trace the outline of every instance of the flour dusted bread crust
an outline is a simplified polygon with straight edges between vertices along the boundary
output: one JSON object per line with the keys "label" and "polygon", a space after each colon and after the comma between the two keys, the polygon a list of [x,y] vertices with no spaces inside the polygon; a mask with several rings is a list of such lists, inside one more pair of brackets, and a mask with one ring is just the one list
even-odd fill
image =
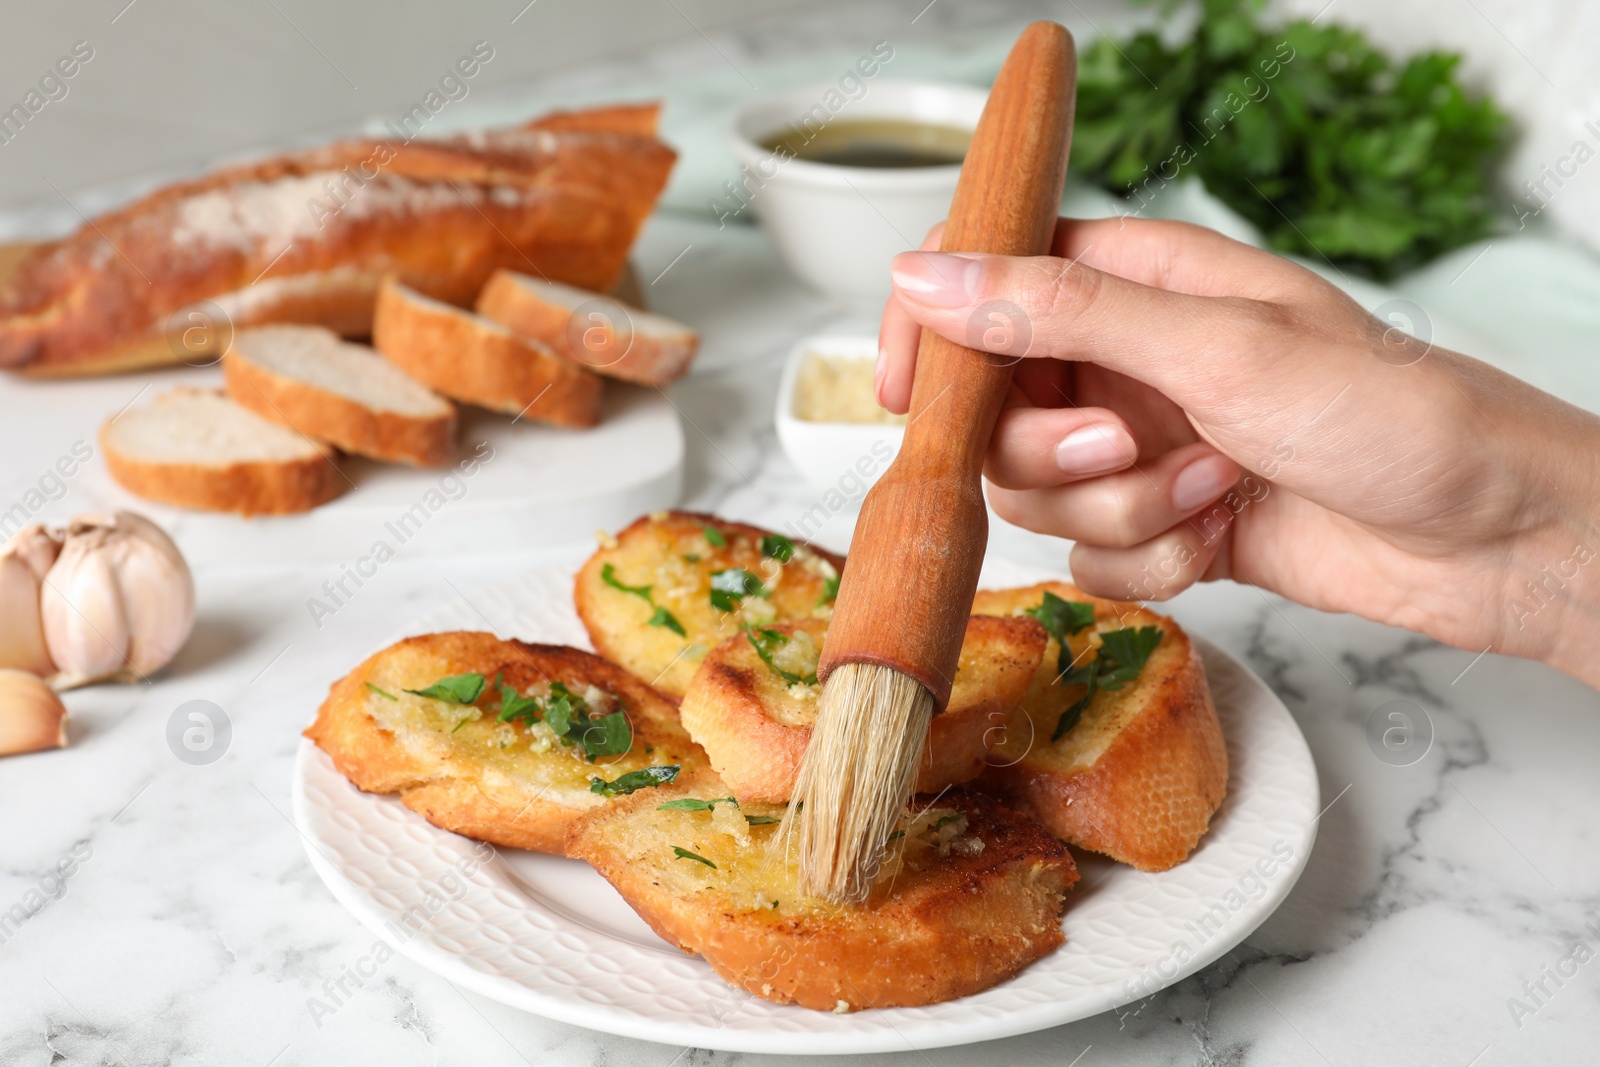
{"label": "flour dusted bread crust", "polygon": [[[593,777],[613,782],[623,774],[653,766],[677,766],[688,776],[705,767],[704,756],[678,724],[675,704],[614,665],[577,649],[504,640],[483,632],[444,632],[405,639],[373,655],[332,686],[314,724],[304,732],[332,758],[337,768],[363,791],[394,794],[436,826],[495,844],[561,854],[567,825],[579,815],[612,802],[590,789]],[[497,722],[501,701],[496,678],[525,696],[547,695],[557,681],[587,701],[595,715],[622,710],[628,718],[632,744],[625,753],[586,759],[581,746],[562,744],[545,720]],[[471,706],[414,694],[443,679],[472,672],[485,676],[482,692]]]}
{"label": "flour dusted bread crust", "polygon": [[[597,652],[672,696],[682,696],[699,665],[714,647],[740,632],[742,626],[829,616],[843,558],[761,528],[692,512],[668,511],[642,517],[605,542],[582,567],[575,582],[575,606]],[[727,583],[733,571],[745,571],[761,582],[760,592],[723,601],[725,608],[712,601],[713,581]]]}
{"label": "flour dusted bread crust", "polygon": [[476,311],[520,334],[537,339],[601,375],[648,385],[663,385],[686,375],[698,349],[699,337],[695,331],[666,317],[626,305],[599,293],[503,269],[490,278],[476,302]]}
{"label": "flour dusted bread crust", "polygon": [[1187,635],[1176,623],[1139,605],[1093,597],[1066,583],[1051,582],[1024,588],[978,591],[973,610],[976,614],[1013,615],[1039,607],[1046,591],[1067,601],[1093,605],[1094,623],[1068,638],[1071,662],[1082,665],[1095,655],[1103,631],[1150,626],[1160,628],[1163,636],[1136,679],[1118,691],[1100,691],[1060,741],[1050,741],[1063,712],[1085,693],[1084,685],[1057,685],[1058,642],[1052,637],[1033,683],[989,757],[990,764],[977,785],[1018,805],[1067,842],[1149,871],[1168,870],[1188,857],[1207,829],[1227,790],[1228,759],[1203,667]]}
{"label": "flour dusted bread crust", "polygon": [[222,362],[228,396],[254,413],[348,452],[387,461],[427,466],[445,463],[453,448],[456,426],[456,409],[368,347],[343,341],[332,331],[319,327],[277,325],[237,332]]}
{"label": "flour dusted bread crust", "polygon": [[662,803],[726,798],[728,787],[713,776],[636,794],[574,822],[568,838],[568,853],[595,866],[659,935],[687,952],[700,954],[722,978],[761,998],[829,1011],[928,1005],[979,992],[1008,978],[1064,942],[1060,921],[1065,891],[1078,880],[1072,857],[1044,829],[988,798],[958,791],[915,800],[866,904],[844,907],[797,895],[791,865],[767,849],[782,808],[722,802],[707,811],[659,810]]}
{"label": "flour dusted bread crust", "polygon": [[[827,622],[816,619],[776,624],[727,639],[706,658],[692,680],[680,706],[684,726],[707,753],[715,770],[741,801],[788,802],[816,719],[820,685],[789,682],[773,668],[814,678],[817,655],[825,642]],[[932,720],[915,790],[931,793],[975,778],[985,768],[985,757],[1033,680],[1048,640],[1043,627],[1029,617],[972,617],[969,621],[948,706]],[[755,642],[763,642],[775,666],[766,664]]]}
{"label": "flour dusted bread crust", "polygon": [[253,515],[284,514],[309,510],[343,493],[350,483],[335,464],[333,449],[247,410],[217,391],[181,388],[157,395],[150,403],[130,408],[104,423],[98,436],[110,473],[126,490],[146,499],[185,508]]}
{"label": "flour dusted bread crust", "polygon": [[599,377],[535,339],[524,338],[483,317],[423,295],[391,278],[380,287],[373,327],[373,344],[395,365],[420,382],[453,399],[558,426],[584,428],[599,423],[603,386]]}
{"label": "flour dusted bread crust", "polygon": [[[590,289],[606,291],[621,274],[628,249],[664,185],[676,154],[655,137],[655,105],[563,113],[517,127],[411,142],[359,138],[286,154],[167,186],[32,252],[0,291],[0,365],[48,375],[99,373],[194,359],[226,342],[229,329],[270,322],[316,323],[352,336],[368,332],[379,280],[390,272],[429,296],[466,306],[496,269],[513,268]],[[183,311],[171,342],[167,327]]]}

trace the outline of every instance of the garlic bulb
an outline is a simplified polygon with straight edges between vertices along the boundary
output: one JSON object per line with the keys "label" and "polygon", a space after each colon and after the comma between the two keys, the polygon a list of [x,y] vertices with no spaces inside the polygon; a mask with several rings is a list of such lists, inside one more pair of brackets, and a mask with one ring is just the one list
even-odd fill
{"label": "garlic bulb", "polygon": [[0,669],[0,756],[66,746],[66,709],[54,691],[39,677],[21,670]]}
{"label": "garlic bulb", "polygon": [[41,607],[46,645],[58,672],[51,682],[59,689],[105,679],[139,680],[165,665],[177,652],[193,627],[194,591],[191,573],[174,543],[156,524],[128,511],[108,516],[96,514],[79,516],[68,525],[60,553],[45,579]]}
{"label": "garlic bulb", "polygon": [[41,676],[50,676],[56,672],[45,642],[40,604],[42,580],[57,557],[60,545],[41,525],[34,524],[19,531],[0,551],[0,668],[13,668]]}

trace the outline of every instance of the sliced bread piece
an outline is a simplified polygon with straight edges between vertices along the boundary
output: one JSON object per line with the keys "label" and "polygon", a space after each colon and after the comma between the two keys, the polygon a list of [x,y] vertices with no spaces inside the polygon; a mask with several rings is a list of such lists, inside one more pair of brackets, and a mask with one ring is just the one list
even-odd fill
{"label": "sliced bread piece", "polygon": [[603,376],[650,385],[664,385],[686,374],[698,350],[699,336],[693,329],[666,317],[626,305],[607,295],[502,269],[492,276],[476,300],[476,311],[520,334],[539,340]]}
{"label": "sliced bread piece", "polygon": [[373,340],[375,347],[403,371],[445,396],[494,410],[567,427],[590,427],[600,420],[602,381],[587,369],[539,341],[521,337],[501,325],[472,312],[429,298],[390,278],[380,288],[374,317]]}
{"label": "sliced bread piece", "polygon": [[739,633],[742,626],[829,616],[843,558],[764,529],[691,512],[669,511],[642,517],[605,543],[582,567],[575,582],[575,606],[597,652],[672,696],[682,696],[709,650]]}
{"label": "sliced bread piece", "polygon": [[360,790],[394,794],[437,826],[494,844],[561,854],[569,821],[631,788],[654,793],[661,782],[705,768],[705,757],[679,725],[674,703],[610,663],[577,649],[504,640],[482,632],[446,632],[407,638],[373,655],[332,686],[315,722],[306,732]]}
{"label": "sliced bread piece", "polygon": [[442,464],[451,456],[456,428],[456,409],[368,346],[345,342],[331,330],[315,326],[276,325],[238,331],[222,361],[227,391],[232,399],[261,416],[352,453],[376,459],[425,466]]}
{"label": "sliced bread piece", "polygon": [[660,936],[689,953],[702,955],[720,977],[761,998],[831,1012],[934,1004],[981,991],[1012,976],[1063,943],[1064,894],[1079,878],[1072,856],[1045,829],[989,798],[959,791],[915,799],[892,840],[867,902],[848,907],[798,895],[794,866],[770,847],[783,807],[731,803],[726,784],[709,775],[623,800],[576,821],[569,832],[568,853],[593,865]]}
{"label": "sliced bread piece", "polygon": [[181,387],[156,396],[148,405],[130,408],[109,420],[101,427],[99,438],[111,474],[125,489],[145,499],[187,508],[252,515],[303,512],[341,495],[351,484],[335,464],[332,448],[255,414],[217,391]]}
{"label": "sliced bread piece", "polygon": [[[820,687],[816,682],[816,665],[828,631],[825,619],[757,626],[722,643],[703,661],[681,703],[683,725],[706,751],[715,769],[740,801],[788,802],[817,716]],[[985,757],[1033,680],[1048,639],[1043,627],[1028,617],[973,617],[969,620],[948,707],[932,720],[915,788],[920,792],[934,792],[976,777],[985,767]]]}
{"label": "sliced bread piece", "polygon": [[[1062,581],[976,594],[974,614],[1034,615],[1053,633],[1033,683],[992,752],[978,786],[1007,797],[1067,842],[1149,871],[1165,870],[1186,859],[1203,835],[1226,793],[1229,760],[1202,664],[1187,635],[1174,621],[1133,603],[1095,598]],[[1094,693],[1089,694],[1089,673],[1095,673]],[[1063,636],[1068,653],[1059,654]]]}

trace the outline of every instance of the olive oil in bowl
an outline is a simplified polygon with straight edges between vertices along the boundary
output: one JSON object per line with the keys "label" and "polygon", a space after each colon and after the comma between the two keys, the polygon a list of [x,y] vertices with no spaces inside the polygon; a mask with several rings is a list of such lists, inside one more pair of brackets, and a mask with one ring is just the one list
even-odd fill
{"label": "olive oil in bowl", "polygon": [[816,129],[802,123],[793,123],[762,140],[763,147],[782,156],[825,165],[882,169],[906,169],[960,165],[971,140],[972,130],[955,126],[894,119],[860,119],[836,121]]}

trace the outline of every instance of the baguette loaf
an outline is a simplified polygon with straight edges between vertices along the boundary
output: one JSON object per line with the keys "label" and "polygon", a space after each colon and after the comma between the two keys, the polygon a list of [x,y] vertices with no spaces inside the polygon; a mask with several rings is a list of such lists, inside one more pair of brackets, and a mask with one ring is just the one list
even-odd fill
{"label": "baguette loaf", "polygon": [[254,515],[307,511],[343,493],[350,483],[335,465],[333,449],[259,416],[216,391],[181,388],[156,396],[150,404],[132,408],[104,423],[99,438],[111,474],[126,490],[146,499],[186,508]]}
{"label": "baguette loaf", "polygon": [[798,895],[793,865],[770,847],[782,807],[728,803],[726,784],[709,775],[621,800],[573,822],[567,852],[592,864],[661,937],[690,953],[698,953],[725,980],[760,998],[833,1012],[939,1003],[980,991],[1006,979],[1062,944],[1063,895],[1079,878],[1071,856],[1044,829],[986,797],[954,791],[935,798],[916,797],[901,823],[866,903],[846,907]]}
{"label": "baguette loaf", "polygon": [[664,316],[630,307],[602,294],[506,270],[495,272],[478,297],[476,311],[520,334],[538,339],[601,375],[648,385],[665,385],[687,373],[698,348],[698,333]]}
{"label": "baguette loaf", "polygon": [[0,291],[0,365],[48,375],[88,374],[201,359],[221,353],[233,328],[269,322],[316,323],[356,337],[369,331],[378,282],[390,272],[430,296],[466,306],[496,269],[514,268],[601,291],[617,281],[634,237],[664,185],[676,154],[655,137],[656,106],[632,106],[559,114],[518,127],[430,140],[355,139],[290,153],[164,187],[30,254]]}
{"label": "baguette loaf", "polygon": [[568,427],[589,427],[599,423],[603,384],[595,375],[536,340],[520,337],[498,324],[469,311],[426,297],[390,278],[380,288],[373,328],[373,344],[394,364],[420,382],[453,399],[518,416]]}
{"label": "baguette loaf", "polygon": [[[1051,582],[1019,589],[978,592],[973,610],[977,614],[1011,615],[1039,611],[1046,594],[1093,610],[1080,629],[1066,633],[1068,663],[1083,668],[1106,658],[1106,633],[1152,627],[1161,637],[1136,675],[1116,688],[1101,685],[1073,723],[1071,713],[1086,694],[1086,684],[1062,684],[1058,640],[1052,636],[1033,683],[992,752],[978,787],[1008,799],[1069,843],[1149,871],[1167,870],[1187,858],[1207,829],[1226,792],[1229,761],[1203,667],[1186,633],[1172,620],[1132,603],[1095,598],[1064,582]],[[1069,718],[1059,740],[1051,739],[1063,727],[1063,714]]]}
{"label": "baguette loaf", "polygon": [[[367,792],[398,793],[402,802],[441,828],[500,845],[562,854],[567,824],[577,815],[608,803],[608,794],[595,791],[594,779],[614,784],[626,774],[658,766],[689,776],[705,767],[704,756],[678,724],[675,704],[617,667],[581,650],[503,640],[485,632],[446,632],[407,638],[373,655],[332,686],[314,724],[305,731],[357,787]],[[603,736],[604,727],[577,722],[575,707],[593,721],[620,712],[626,717],[625,750],[591,753]],[[442,695],[420,695],[445,680],[476,677],[477,689],[465,704]],[[522,703],[522,714],[507,716],[503,684]],[[563,686],[567,718],[559,723],[550,705]],[[641,792],[655,794],[658,783],[638,786]]]}
{"label": "baguette loaf", "polygon": [[335,333],[320,327],[280,325],[254,328],[237,333],[222,362],[229,397],[259,415],[349,452],[381,460],[436,466],[449,459],[456,428],[455,408],[368,347],[342,341]]}
{"label": "baguette loaf", "polygon": [[[681,703],[684,727],[706,751],[714,769],[741,801],[788,802],[817,716],[820,687],[814,682],[817,658],[825,641],[827,622],[816,619],[757,628],[726,640],[703,661]],[[972,779],[985,769],[985,757],[1035,676],[1047,639],[1044,629],[1031,618],[974,616],[969,620],[948,707],[932,719],[915,788],[928,794]]]}

